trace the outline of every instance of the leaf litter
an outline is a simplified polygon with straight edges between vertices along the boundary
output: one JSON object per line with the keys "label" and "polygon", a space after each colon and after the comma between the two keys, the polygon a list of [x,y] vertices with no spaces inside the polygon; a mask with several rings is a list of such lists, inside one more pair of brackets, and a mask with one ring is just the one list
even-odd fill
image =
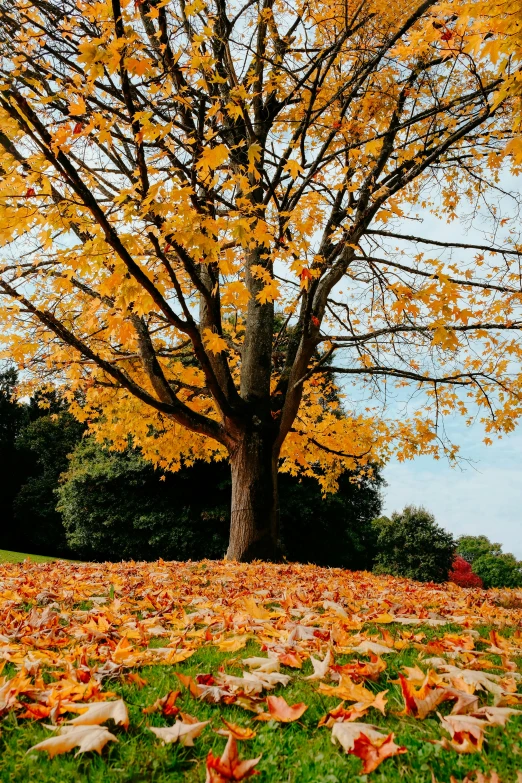
{"label": "leaf litter", "polygon": [[[385,761],[413,751],[394,741],[394,733],[365,721],[371,711],[402,720],[420,721],[438,716],[442,735],[424,738],[447,753],[481,754],[490,729],[522,715],[522,675],[515,659],[522,657],[522,611],[496,591],[465,590],[453,585],[427,585],[386,577],[299,565],[240,564],[223,562],[167,563],[160,560],[154,563],[78,564],[61,562],[41,564],[0,564],[0,720],[13,712],[20,720],[41,721],[53,734],[26,752],[46,751],[50,758],[70,751],[102,753],[108,742],[117,742],[130,725],[127,705],[109,688],[115,680],[131,683],[138,689],[147,684],[139,669],[150,664],[174,668],[181,689],[171,690],[141,710],[146,723],[154,713],[170,724],[163,727],[142,725],[162,743],[192,747],[213,722],[197,718],[198,702],[212,705],[220,724],[213,732],[228,739],[222,755],[207,755],[206,780],[211,783],[245,779],[262,771],[262,757],[242,759],[237,744],[256,738],[255,721],[271,721],[282,726],[297,722],[305,731],[330,731],[332,742],[361,760],[361,774],[369,774]],[[178,668],[199,650],[209,646],[236,656],[228,664],[242,675],[228,671],[227,662],[216,671],[189,676]],[[307,719],[307,701],[291,704],[280,692],[298,680],[313,693],[338,700],[317,722]],[[399,668],[396,680],[390,673],[392,656],[410,648],[416,651],[418,664]],[[247,724],[228,723],[220,712],[221,704],[243,708]],[[185,692],[193,702],[195,715],[182,712],[177,700]],[[263,654],[241,658],[241,652],[251,640],[258,644]],[[494,771],[475,774],[476,781],[499,781]],[[492,625],[489,641],[481,638],[476,627]],[[503,626],[516,629],[508,638],[500,633]],[[398,694],[389,707],[389,690]],[[313,673],[299,674],[305,663]],[[446,715],[438,712],[447,701]],[[11,675],[1,672],[7,663]],[[159,648],[149,643],[161,639]]]}

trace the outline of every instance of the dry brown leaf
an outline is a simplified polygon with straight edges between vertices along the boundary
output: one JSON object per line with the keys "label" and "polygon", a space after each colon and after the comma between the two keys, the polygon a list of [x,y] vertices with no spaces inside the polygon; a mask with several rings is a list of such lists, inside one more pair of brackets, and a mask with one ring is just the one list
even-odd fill
{"label": "dry brown leaf", "polygon": [[222,722],[224,723],[226,728],[217,730],[216,733],[225,736],[232,735],[237,740],[249,740],[255,738],[257,734],[254,730],[248,727],[243,727],[227,721],[223,718],[221,718]]}

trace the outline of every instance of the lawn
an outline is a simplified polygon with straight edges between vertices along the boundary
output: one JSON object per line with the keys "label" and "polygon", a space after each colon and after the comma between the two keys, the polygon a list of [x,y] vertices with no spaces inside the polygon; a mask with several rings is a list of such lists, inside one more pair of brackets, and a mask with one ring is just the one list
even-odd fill
{"label": "lawn", "polygon": [[[522,594],[511,591],[472,591],[310,566],[239,565],[221,562],[77,564],[61,563],[0,563],[0,661],[6,661],[0,676],[0,780],[68,783],[205,781],[207,753],[220,757],[227,743],[224,720],[255,732],[253,739],[237,741],[241,759],[261,758],[256,767],[259,783],[344,783],[350,781],[425,783],[476,780],[475,771],[485,773],[484,781],[514,783],[522,779]],[[115,738],[98,753],[69,751],[51,759],[46,751],[27,751],[36,744],[55,735],[51,728],[82,714],[80,704],[124,699],[130,726],[106,724]],[[350,755],[331,736],[354,717],[388,735],[405,751],[386,759],[373,771],[363,775],[364,740],[357,740]],[[187,715],[208,722],[192,746],[164,744],[148,729],[188,723]],[[249,693],[257,670],[242,661],[255,656],[270,659],[270,670],[282,681],[272,689]],[[307,708],[297,721],[281,723],[276,709],[271,720],[258,720],[257,712],[275,708],[267,696],[283,697],[289,705],[303,703]],[[325,727],[317,724],[342,701],[345,705]],[[214,783],[236,778],[219,776],[213,770],[209,779]],[[375,739],[372,753],[382,753],[383,739]],[[476,711],[486,705],[501,707],[487,714]],[[162,704],[157,702],[174,690],[181,693]],[[329,664],[313,667],[311,658],[322,662],[329,653]],[[458,730],[452,737],[446,729],[453,719]],[[441,724],[459,704],[458,715]],[[305,680],[316,669],[317,679]]]}
{"label": "lawn", "polygon": [[5,562],[20,563],[27,559],[29,559],[34,562],[41,563],[53,561],[55,558],[38,555],[33,555],[5,550],[0,549],[0,563]]}

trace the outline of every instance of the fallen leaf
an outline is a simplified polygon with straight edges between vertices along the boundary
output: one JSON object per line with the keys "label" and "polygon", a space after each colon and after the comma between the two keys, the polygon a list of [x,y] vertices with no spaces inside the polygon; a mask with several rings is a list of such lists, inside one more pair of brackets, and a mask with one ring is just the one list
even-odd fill
{"label": "fallen leaf", "polygon": [[116,725],[121,725],[128,729],[129,723],[129,718],[127,709],[124,700],[121,699],[114,701],[97,702],[89,705],[76,704],[73,711],[82,711],[77,717],[67,722],[74,726],[85,726],[98,725],[108,720],[113,720]]}
{"label": "fallen leaf", "polygon": [[306,704],[302,703],[298,703],[294,705],[289,705],[283,697],[272,696],[268,696],[266,701],[269,712],[258,715],[257,720],[274,720],[285,723],[296,721],[301,717],[308,708]]}
{"label": "fallen leaf", "polygon": [[322,662],[311,655],[310,660],[313,667],[313,674],[302,679],[310,681],[324,679],[328,673],[331,665],[333,664],[333,657],[330,649],[329,648]]}
{"label": "fallen leaf", "polygon": [[363,774],[368,774],[374,770],[387,758],[406,753],[407,749],[402,746],[398,746],[394,741],[392,732],[381,742],[373,742],[362,732],[354,741],[353,748],[347,752],[358,757],[364,762],[362,770]]}
{"label": "fallen leaf", "polygon": [[236,740],[232,734],[230,734],[226,747],[221,757],[213,755],[212,751],[209,751],[206,764],[206,783],[226,783],[226,781],[239,781],[248,778],[257,773],[254,768],[260,760],[261,756],[254,759],[244,760],[240,760],[238,754]]}
{"label": "fallen leaf", "polygon": [[165,696],[156,700],[152,705],[142,710],[144,714],[149,714],[160,711],[166,716],[174,716],[178,714],[180,710],[175,703],[181,692],[182,691],[171,691]]}
{"label": "fallen leaf", "polygon": [[256,732],[248,727],[242,727],[236,724],[228,722],[223,718],[221,718],[222,722],[225,724],[226,728],[217,730],[216,733],[225,736],[232,735],[237,740],[249,740],[256,737]]}
{"label": "fallen leaf", "polygon": [[76,756],[82,753],[92,751],[100,753],[106,744],[110,741],[118,741],[116,737],[110,733],[106,727],[89,725],[91,726],[65,726],[60,729],[58,735],[47,739],[30,748],[27,753],[37,750],[47,752],[51,758],[57,755],[65,753],[77,747],[78,749]]}
{"label": "fallen leaf", "polygon": [[149,730],[162,740],[164,744],[169,744],[177,742],[185,746],[194,746],[193,740],[199,736],[205,727],[211,721],[194,722],[187,723],[182,721],[177,720],[173,726],[165,727],[149,727]]}

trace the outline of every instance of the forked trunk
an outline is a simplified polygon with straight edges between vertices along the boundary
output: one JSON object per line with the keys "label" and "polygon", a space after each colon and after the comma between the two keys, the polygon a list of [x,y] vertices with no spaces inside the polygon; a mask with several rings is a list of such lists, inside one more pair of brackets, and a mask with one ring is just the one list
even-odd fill
{"label": "forked trunk", "polygon": [[277,458],[273,448],[273,441],[260,431],[254,431],[246,434],[230,458],[232,479],[232,495],[230,537],[226,559],[247,562],[255,559],[272,560],[279,560],[278,527]]}

